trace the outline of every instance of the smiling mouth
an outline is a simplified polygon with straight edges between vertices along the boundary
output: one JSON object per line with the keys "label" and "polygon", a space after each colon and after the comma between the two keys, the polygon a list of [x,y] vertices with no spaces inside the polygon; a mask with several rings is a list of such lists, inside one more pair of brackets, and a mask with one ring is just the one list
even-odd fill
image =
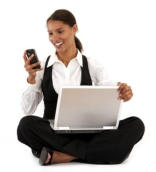
{"label": "smiling mouth", "polygon": [[63,43],[64,42],[59,42],[54,44],[55,46],[56,47],[60,47]]}

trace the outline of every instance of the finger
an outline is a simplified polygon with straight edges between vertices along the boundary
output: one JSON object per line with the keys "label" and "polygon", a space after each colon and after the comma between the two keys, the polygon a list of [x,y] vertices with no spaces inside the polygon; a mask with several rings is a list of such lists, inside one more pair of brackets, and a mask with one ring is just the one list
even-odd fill
{"label": "finger", "polygon": [[127,99],[125,97],[121,96],[120,95],[118,99],[121,100],[126,101]]}
{"label": "finger", "polygon": [[117,85],[120,86],[121,84],[121,82],[117,82]]}
{"label": "finger", "polygon": [[117,89],[121,89],[122,88],[124,83],[122,83],[118,82],[119,88]]}
{"label": "finger", "polygon": [[125,94],[127,92],[132,92],[131,88],[129,86],[125,86],[121,91],[122,94]]}
{"label": "finger", "polygon": [[40,61],[39,61],[35,63],[30,65],[32,68],[35,67],[40,64]]}
{"label": "finger", "polygon": [[27,60],[26,53],[26,49],[24,52],[23,58],[26,63]]}
{"label": "finger", "polygon": [[39,68],[41,69],[32,69],[28,72],[31,73],[36,73],[38,71],[42,70],[44,68]]}
{"label": "finger", "polygon": [[129,98],[127,99],[131,98],[132,94],[131,92],[127,92],[124,96],[126,99]]}
{"label": "finger", "polygon": [[43,70],[43,68],[39,68],[41,69],[35,69],[35,72]]}
{"label": "finger", "polygon": [[28,59],[27,57],[26,65],[30,65],[30,62],[34,56],[34,54],[32,54]]}
{"label": "finger", "polygon": [[131,93],[130,91],[128,94],[127,92],[127,97],[130,99],[133,95],[132,91]]}
{"label": "finger", "polygon": [[118,99],[123,99],[124,98],[124,94],[123,94],[120,92],[119,91]]}
{"label": "finger", "polygon": [[32,69],[30,65],[25,65],[25,67],[26,71],[31,72],[32,72]]}
{"label": "finger", "polygon": [[[28,72],[35,72],[36,69],[33,68],[37,66],[40,64],[40,61],[31,65],[29,64],[24,66]],[[37,68],[38,70],[42,70],[44,68]]]}
{"label": "finger", "polygon": [[34,54],[33,54],[29,57],[28,58],[29,63],[30,62],[34,56]]}
{"label": "finger", "polygon": [[34,54],[33,54],[29,57],[27,57],[27,62],[25,63],[30,64],[30,62],[34,56]]}
{"label": "finger", "polygon": [[132,94],[132,91],[130,90],[126,91],[125,91],[122,93],[123,95]]}
{"label": "finger", "polygon": [[118,91],[121,92],[127,85],[128,84],[123,83],[119,86]]}
{"label": "finger", "polygon": [[30,66],[26,67],[26,71],[30,73],[37,73],[35,72],[41,70],[39,69],[34,69],[29,65]]}
{"label": "finger", "polygon": [[127,93],[125,94],[120,96],[120,98],[124,100],[124,101],[128,101],[132,96],[132,93]]}
{"label": "finger", "polygon": [[123,99],[124,101],[125,102],[129,100],[130,100],[131,97],[127,97]]}
{"label": "finger", "polygon": [[122,83],[121,87],[120,85],[120,90],[124,90],[127,86],[127,84],[126,83]]}

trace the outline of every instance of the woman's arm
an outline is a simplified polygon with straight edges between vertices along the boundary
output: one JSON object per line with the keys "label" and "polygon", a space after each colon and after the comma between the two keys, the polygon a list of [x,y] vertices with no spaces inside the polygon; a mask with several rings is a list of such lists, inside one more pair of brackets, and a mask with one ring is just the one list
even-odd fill
{"label": "woman's arm", "polygon": [[42,72],[37,72],[36,79],[35,77],[36,82],[37,83],[33,84],[26,83],[29,84],[28,88],[23,92],[22,97],[21,103],[22,109],[25,115],[30,115],[34,113],[39,103],[41,102],[43,95],[42,96],[41,83],[42,81],[39,73],[40,73]]}
{"label": "woman's arm", "polygon": [[91,78],[93,82],[96,86],[110,86],[118,84],[116,83],[118,82],[113,82],[111,81],[109,76],[103,64],[103,62],[102,64],[99,60],[91,58],[87,58],[88,62],[89,71]]}
{"label": "woman's arm", "polygon": [[95,59],[87,58],[88,60],[89,71],[93,82],[94,82],[95,85],[100,86],[107,86],[118,85],[119,87],[118,92],[119,90],[119,99],[123,99],[123,101],[127,101],[131,99],[133,95],[131,87],[126,84],[127,83],[116,82],[112,82],[109,77],[104,67],[104,65],[97,60]]}
{"label": "woman's arm", "polygon": [[[45,61],[46,59],[40,63],[41,67],[42,70],[37,71],[34,73],[32,72],[30,76],[30,71],[33,71],[30,68],[29,64],[24,54],[25,67],[29,75],[26,81],[28,86],[28,88],[24,91],[22,95],[21,106],[23,111],[25,115],[30,115],[34,113],[38,105],[41,101],[43,96],[42,94],[41,85],[44,71]],[[32,73],[34,74],[34,79],[32,74]]]}

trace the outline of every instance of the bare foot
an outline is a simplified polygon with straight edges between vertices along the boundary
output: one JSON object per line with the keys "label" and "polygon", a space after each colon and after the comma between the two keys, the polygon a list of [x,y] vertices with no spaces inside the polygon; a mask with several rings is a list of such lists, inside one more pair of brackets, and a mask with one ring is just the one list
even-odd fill
{"label": "bare foot", "polygon": [[[71,155],[65,153],[54,151],[51,163],[66,163],[71,161],[75,159],[76,159],[78,158]],[[48,152],[48,156],[46,161],[45,164],[48,163],[51,156]]]}

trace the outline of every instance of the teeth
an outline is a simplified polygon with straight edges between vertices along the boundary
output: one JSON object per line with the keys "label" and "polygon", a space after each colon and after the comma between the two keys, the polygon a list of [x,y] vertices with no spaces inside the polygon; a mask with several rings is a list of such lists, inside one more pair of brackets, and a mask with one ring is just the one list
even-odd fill
{"label": "teeth", "polygon": [[54,44],[57,46],[58,46],[62,44],[64,42],[60,42],[58,43]]}

